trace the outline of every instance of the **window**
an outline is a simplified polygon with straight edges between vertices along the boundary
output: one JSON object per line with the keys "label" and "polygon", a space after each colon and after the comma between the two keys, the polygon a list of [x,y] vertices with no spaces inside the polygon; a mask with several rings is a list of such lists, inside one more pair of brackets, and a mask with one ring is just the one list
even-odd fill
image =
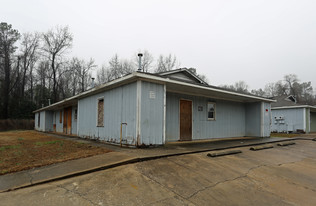
{"label": "window", "polygon": [[61,124],[62,122],[62,110],[60,110],[59,121]]}
{"label": "window", "polygon": [[98,102],[98,108],[97,113],[98,111],[97,118],[97,126],[100,127],[104,126],[104,99],[99,99]]}
{"label": "window", "polygon": [[40,127],[40,111],[38,114],[38,127]]}
{"label": "window", "polygon": [[215,120],[215,116],[216,112],[215,113],[216,109],[216,104],[211,102],[209,102],[208,105],[208,111],[207,109],[208,113],[208,120]]}
{"label": "window", "polygon": [[77,109],[75,109],[74,112],[74,120],[77,120]]}

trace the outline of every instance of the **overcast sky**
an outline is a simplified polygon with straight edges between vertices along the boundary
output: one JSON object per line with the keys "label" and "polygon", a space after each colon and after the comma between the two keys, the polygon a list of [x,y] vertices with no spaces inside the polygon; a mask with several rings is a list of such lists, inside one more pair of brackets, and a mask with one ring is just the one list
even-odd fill
{"label": "overcast sky", "polygon": [[315,91],[316,85],[316,0],[299,0],[295,1],[287,0],[231,0],[135,0],[131,1],[115,0],[56,0],[52,1],[44,0],[1,0],[0,13],[0,21],[9,23],[21,33],[37,31],[44,32],[58,25],[68,25],[74,36],[73,46],[70,55],[86,59],[93,58],[99,66],[106,62],[116,53],[122,58],[131,58],[137,51],[146,49],[157,58],[161,54],[166,55],[170,53],[176,55],[182,67],[195,67],[198,73],[206,75],[209,81],[213,85],[232,84],[240,80],[244,80],[253,89],[263,88],[266,83],[273,82],[282,79],[285,74],[297,74],[301,81],[312,81]]}

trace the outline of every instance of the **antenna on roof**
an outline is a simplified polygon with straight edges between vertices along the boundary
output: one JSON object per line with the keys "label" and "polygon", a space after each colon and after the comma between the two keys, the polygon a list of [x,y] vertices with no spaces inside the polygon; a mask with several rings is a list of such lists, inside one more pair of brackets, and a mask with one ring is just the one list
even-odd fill
{"label": "antenna on roof", "polygon": [[139,65],[138,72],[141,72],[142,68],[141,70],[141,59],[143,55],[142,53],[138,53],[139,61]]}

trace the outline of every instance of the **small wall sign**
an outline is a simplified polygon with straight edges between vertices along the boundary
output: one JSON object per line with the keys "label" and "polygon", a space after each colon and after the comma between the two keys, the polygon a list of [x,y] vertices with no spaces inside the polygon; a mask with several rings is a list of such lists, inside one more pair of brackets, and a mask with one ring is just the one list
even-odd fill
{"label": "small wall sign", "polygon": [[150,91],[149,94],[149,98],[151,99],[155,99],[156,97],[155,92],[154,91]]}

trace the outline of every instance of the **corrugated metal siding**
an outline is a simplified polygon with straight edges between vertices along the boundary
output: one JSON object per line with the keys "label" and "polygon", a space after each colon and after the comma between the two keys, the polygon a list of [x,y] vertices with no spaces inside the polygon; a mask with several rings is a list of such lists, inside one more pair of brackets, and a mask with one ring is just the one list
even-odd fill
{"label": "corrugated metal siding", "polygon": [[[136,131],[136,83],[133,83],[126,85],[107,91],[79,100],[78,123],[78,130],[79,136],[84,137],[103,140],[115,143],[120,143],[120,129],[121,123],[126,123],[128,124],[123,126],[123,143],[134,145],[136,144],[136,137],[135,139]],[[99,98],[104,98],[104,127],[97,127],[97,102]]]}
{"label": "corrugated metal siding", "polygon": [[261,135],[261,112],[262,114],[261,105],[263,103],[259,102],[255,102],[257,103],[247,103],[246,106],[246,136],[256,136],[260,137]]}
{"label": "corrugated metal siding", "polygon": [[310,132],[316,132],[316,112],[310,112]]}
{"label": "corrugated metal siding", "polygon": [[[45,111],[40,111],[42,112],[37,112],[35,115],[35,129],[39,131],[45,131]],[[40,114],[40,124],[38,127],[38,120]]]}
{"label": "corrugated metal siding", "polygon": [[263,131],[263,137],[270,137],[271,129],[271,104],[269,103],[262,103],[264,104],[263,109],[263,113],[264,113],[263,117],[264,121],[263,129],[264,133]]}
{"label": "corrugated metal siding", "polygon": [[74,106],[72,108],[72,127],[71,131],[72,129],[72,134],[77,134],[77,120],[75,118],[75,111],[77,108],[78,107]]}
{"label": "corrugated metal siding", "polygon": [[35,121],[34,122],[35,126],[34,124],[35,128],[34,126],[35,130],[39,130],[38,124],[38,120],[39,112],[38,112],[36,113],[35,114]]}
{"label": "corrugated metal siding", "polygon": [[306,127],[305,125],[306,131],[306,133],[309,133],[310,131],[310,108],[306,108],[305,111],[305,116],[306,122],[305,120]]}
{"label": "corrugated metal siding", "polygon": [[[272,110],[272,126],[271,130],[273,131],[280,132],[287,132],[289,128],[292,128],[293,131],[300,130],[304,130],[304,108],[295,108],[291,109],[280,109]],[[276,120],[275,117],[283,117],[283,120]]]}
{"label": "corrugated metal siding", "polygon": [[[219,100],[202,97],[193,96],[171,93],[167,93],[166,111],[166,141],[175,141],[179,140],[179,103],[180,99],[185,99],[192,100],[193,106],[192,104],[193,129],[192,140],[205,139],[227,137],[238,137],[245,136],[245,105],[242,103]],[[216,102],[216,121],[209,121],[207,118],[207,102]],[[203,111],[198,111],[199,106],[203,108]]]}
{"label": "corrugated metal siding", "polygon": [[141,88],[141,144],[149,145],[154,144],[163,144],[163,130],[164,98],[164,85],[146,82],[142,81]]}
{"label": "corrugated metal siding", "polygon": [[50,131],[49,132],[53,131],[53,118],[54,112],[52,111],[45,111],[45,130],[46,132]]}
{"label": "corrugated metal siding", "polygon": [[[56,116],[56,132],[64,133],[63,132],[63,110],[57,110],[56,112],[55,110]],[[61,113],[62,117],[62,121],[60,124],[60,111]]]}

